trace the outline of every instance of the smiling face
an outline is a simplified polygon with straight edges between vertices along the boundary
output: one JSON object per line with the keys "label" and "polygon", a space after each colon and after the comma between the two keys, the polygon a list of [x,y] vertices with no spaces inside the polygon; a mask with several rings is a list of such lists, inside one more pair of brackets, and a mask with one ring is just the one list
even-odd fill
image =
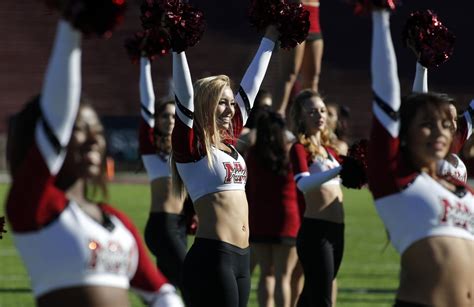
{"label": "smiling face", "polygon": [[224,89],[222,94],[219,100],[215,110],[215,116],[217,128],[220,130],[228,130],[231,126],[232,119],[235,113],[235,107],[236,103],[235,102],[233,93],[230,87],[226,86]]}
{"label": "smiling face", "polygon": [[448,153],[453,139],[453,132],[452,121],[449,115],[433,109],[427,108],[419,108],[412,121],[407,128],[406,146],[411,158],[413,164],[418,169],[429,167],[441,159],[444,159]]}
{"label": "smiling face", "polygon": [[63,166],[66,172],[77,179],[81,178],[86,179],[92,179],[100,177],[102,173],[106,147],[103,127],[96,113],[91,107],[85,106],[81,106],[73,130],[68,148],[67,156]]}
{"label": "smiling face", "polygon": [[307,135],[313,135],[324,130],[327,126],[327,120],[328,114],[326,106],[321,98],[317,96],[313,96],[303,101],[302,106],[302,118]]}

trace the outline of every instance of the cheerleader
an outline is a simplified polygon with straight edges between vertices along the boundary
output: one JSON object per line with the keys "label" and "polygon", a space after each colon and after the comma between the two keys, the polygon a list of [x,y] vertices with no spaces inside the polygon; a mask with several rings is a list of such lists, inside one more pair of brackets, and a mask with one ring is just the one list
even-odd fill
{"label": "cheerleader", "polygon": [[316,0],[295,0],[301,2],[306,10],[310,13],[310,24],[309,33],[305,41],[297,46],[291,51],[287,52],[283,51],[280,55],[282,66],[282,85],[276,98],[274,109],[284,116],[287,114],[287,108],[290,102],[292,91],[298,78],[301,78],[301,88],[305,89],[308,88],[316,92],[319,92],[319,82],[321,70],[321,65],[324,48],[324,42],[320,25],[320,2]]}
{"label": "cheerleader", "polygon": [[105,152],[106,146],[103,127],[94,109],[89,105],[79,103],[81,91],[81,33],[64,20],[60,20],[58,27],[52,55],[48,65],[41,96],[32,102],[17,116],[11,132],[9,169],[13,178],[6,205],[7,218],[10,222],[14,240],[29,274],[37,306],[129,306],[128,288],[135,290],[149,306],[184,306],[172,287],[152,263],[135,227],[127,216],[108,204],[95,202],[88,198],[87,189],[92,187],[105,189]]}
{"label": "cheerleader", "polygon": [[139,135],[139,146],[142,159],[150,181],[151,195],[151,209],[145,229],[145,241],[149,249],[155,256],[158,267],[173,285],[180,287],[181,283],[182,268],[187,249],[186,221],[183,211],[183,198],[177,197],[172,193],[171,178],[169,163],[169,158],[171,151],[171,135],[175,121],[175,108],[174,101],[168,101],[156,105],[151,74],[151,63],[147,57],[141,57],[140,64],[140,77],[141,119]]}
{"label": "cheerleader", "polygon": [[344,221],[343,198],[340,180],[338,176],[341,167],[337,159],[338,155],[333,149],[330,139],[330,132],[327,121],[327,108],[320,95],[313,90],[307,89],[298,94],[290,110],[290,114],[297,142],[292,146],[290,154],[295,180],[306,207],[296,243],[298,255],[304,274],[304,287],[296,306],[330,306],[334,303],[332,297],[333,285],[341,263],[344,249]]}
{"label": "cheerleader", "polygon": [[373,111],[374,115],[370,141],[369,164],[369,186],[375,200],[375,206],[389,234],[390,240],[401,257],[401,271],[395,306],[473,306],[474,267],[471,265],[474,254],[474,237],[472,220],[474,220],[474,196],[470,187],[450,176],[438,175],[437,162],[448,155],[454,136],[449,106],[451,99],[445,95],[433,93],[414,93],[401,100],[396,60],[390,33],[390,13],[384,9],[378,9],[372,12],[373,25],[372,48],[372,83],[374,96]]}
{"label": "cheerleader", "polygon": [[222,75],[209,77],[196,81],[193,89],[185,52],[173,52],[173,75],[176,94],[176,124],[172,134],[172,165],[173,187],[182,195],[185,187],[192,200],[199,222],[195,240],[185,259],[183,275],[183,293],[187,306],[246,306],[250,291],[248,206],[245,191],[247,172],[244,160],[234,147],[235,141],[238,137],[253,106],[254,100],[265,74],[278,34],[274,27],[269,27],[252,62],[246,72],[236,96],[232,93],[229,77]]}
{"label": "cheerleader", "polygon": [[284,121],[280,115],[272,110],[261,111],[256,123],[256,144],[250,148],[246,161],[248,168],[247,196],[249,204],[250,227],[251,231],[250,239],[252,251],[255,256],[260,267],[260,277],[258,287],[258,300],[260,306],[290,306],[291,296],[291,289],[290,284],[291,274],[297,262],[296,247],[296,236],[301,223],[295,184],[289,161],[288,152],[294,138],[289,138]]}

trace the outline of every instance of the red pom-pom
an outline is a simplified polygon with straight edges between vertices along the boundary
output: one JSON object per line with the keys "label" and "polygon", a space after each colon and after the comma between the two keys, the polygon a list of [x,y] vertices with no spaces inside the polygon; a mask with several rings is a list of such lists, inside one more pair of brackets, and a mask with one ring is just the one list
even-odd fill
{"label": "red pom-pom", "polygon": [[367,173],[368,161],[368,140],[361,140],[354,144],[349,148],[347,156],[342,156],[342,169],[340,173],[342,184],[346,187],[350,188],[359,189],[363,187],[368,181]]}
{"label": "red pom-pom", "polygon": [[249,10],[249,15],[250,23],[259,30],[263,30],[268,26],[272,24],[276,26],[280,34],[279,39],[281,43],[281,48],[288,49],[294,48],[298,44],[304,41],[307,37],[310,25],[309,16],[309,12],[305,10],[302,4],[298,3],[289,3],[288,0],[253,0]]}
{"label": "red pom-pom", "polygon": [[0,239],[4,238],[3,237],[3,233],[4,233],[8,232],[4,229],[5,225],[5,217],[0,217]]}
{"label": "red pom-pom", "polygon": [[453,53],[455,38],[454,34],[447,29],[439,20],[436,14],[430,10],[426,10],[424,11],[416,11],[410,14],[402,33],[403,42],[404,42],[406,46],[410,46],[419,56],[418,60],[423,66],[428,68],[437,67],[449,60]]}
{"label": "red pom-pom", "polygon": [[124,44],[128,54],[133,64],[139,63],[140,57],[147,57],[152,60],[156,59],[156,57],[161,56],[168,54],[171,47],[168,33],[162,29],[150,29],[145,31],[136,32],[133,37],[126,39]]}
{"label": "red pom-pom", "polygon": [[191,47],[198,43],[204,32],[205,26],[203,13],[199,9],[195,8],[188,4],[182,4],[182,7],[176,7],[166,12],[166,23],[169,30],[173,50],[176,52],[181,52],[185,50],[189,47]]}
{"label": "red pom-pom", "polygon": [[285,8],[282,13],[278,29],[280,33],[280,38],[281,47],[285,49],[291,49],[295,47],[299,44],[303,42],[307,37],[310,25],[309,16],[309,12],[305,10],[302,4],[298,3],[292,3],[285,6]]}
{"label": "red pom-pom", "polygon": [[173,50],[177,52],[181,52],[198,43],[202,36],[205,28],[204,15],[199,9],[195,8],[189,4],[183,3],[179,0],[146,0],[141,7],[141,16],[142,26],[146,29],[157,28],[168,32]]}
{"label": "red pom-pom", "polygon": [[385,9],[389,10],[394,11],[399,4],[400,1],[396,0],[345,0],[353,7],[354,13],[354,14],[358,15],[362,15],[367,14],[375,9]]}
{"label": "red pom-pom", "polygon": [[110,37],[115,27],[123,21],[123,19],[126,7],[126,0],[70,0],[64,10],[64,17],[71,22],[73,26],[81,31],[86,35],[90,35],[94,34],[99,36]]}

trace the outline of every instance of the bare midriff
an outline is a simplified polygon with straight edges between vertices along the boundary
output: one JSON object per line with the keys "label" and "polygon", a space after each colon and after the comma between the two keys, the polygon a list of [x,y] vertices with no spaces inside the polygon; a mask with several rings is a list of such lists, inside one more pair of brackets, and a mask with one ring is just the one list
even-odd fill
{"label": "bare midriff", "polygon": [[53,291],[39,297],[36,299],[38,307],[61,307],[65,306],[72,307],[82,307],[86,306],[91,307],[131,307],[128,295],[128,290],[119,288],[102,286],[82,286],[78,287],[66,288]]}
{"label": "bare midriff", "polygon": [[327,184],[305,193],[305,199],[306,207],[304,215],[305,218],[310,218],[324,220],[336,223],[344,223],[343,197],[342,191],[339,184]]}
{"label": "bare midriff", "polygon": [[163,212],[175,214],[181,214],[183,209],[183,204],[184,200],[174,195],[172,189],[171,177],[163,177],[155,179],[151,183],[151,197],[152,203],[150,212]]}
{"label": "bare midriff", "polygon": [[303,3],[305,5],[319,7],[320,3],[319,1],[311,0],[302,0],[301,3]]}
{"label": "bare midriff", "polygon": [[424,304],[432,306],[474,306],[474,267],[473,263],[474,255],[474,241],[454,237],[442,236],[424,238],[414,243],[402,254],[401,263],[400,285],[397,294],[397,298],[404,301]]}
{"label": "bare midriff", "polygon": [[225,191],[205,195],[195,201],[194,206],[199,222],[196,237],[213,239],[229,243],[244,249],[249,246],[248,205],[246,195],[244,191],[236,190],[238,191]]}

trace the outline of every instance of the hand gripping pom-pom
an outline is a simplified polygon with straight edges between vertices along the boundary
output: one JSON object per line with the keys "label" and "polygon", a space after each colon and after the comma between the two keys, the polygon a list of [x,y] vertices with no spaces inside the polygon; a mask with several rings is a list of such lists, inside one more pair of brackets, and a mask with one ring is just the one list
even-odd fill
{"label": "hand gripping pom-pom", "polygon": [[379,9],[384,9],[394,11],[399,4],[400,1],[396,0],[346,0],[353,8],[354,14],[359,15],[364,15],[369,13],[374,10]]}
{"label": "hand gripping pom-pom", "polygon": [[355,189],[359,189],[363,187],[368,181],[367,173],[368,161],[368,140],[362,140],[352,145],[349,149],[347,156],[342,156],[342,169],[340,173],[342,184],[346,187]]}
{"label": "hand gripping pom-pom", "polygon": [[162,29],[151,29],[143,31],[136,32],[133,37],[126,39],[124,44],[127,52],[131,61],[135,64],[139,62],[140,57],[148,57],[151,61],[157,58],[155,57],[162,56],[168,54],[171,47],[170,43],[170,39],[168,33]]}
{"label": "hand gripping pom-pom", "polygon": [[304,41],[307,37],[310,25],[309,16],[309,12],[305,10],[302,4],[298,3],[290,3],[286,0],[252,0],[249,12],[249,18],[251,25],[256,27],[259,31],[263,30],[268,26],[272,24],[275,25],[280,33],[279,39],[281,43],[281,48],[288,49],[294,48],[298,44]]}
{"label": "hand gripping pom-pom", "polygon": [[4,233],[8,232],[4,229],[5,225],[5,217],[0,217],[0,239],[4,238],[3,237],[3,233]]}
{"label": "hand gripping pom-pom", "polygon": [[118,24],[120,24],[123,20],[126,7],[126,0],[70,0],[67,4],[64,10],[64,15],[65,19],[69,20],[73,26],[81,31],[86,35],[96,35],[107,38],[111,36],[112,32]]}
{"label": "hand gripping pom-pom", "polygon": [[455,40],[454,34],[447,29],[439,20],[436,14],[430,10],[423,11],[417,11],[410,14],[402,33],[402,38],[405,45],[411,47],[419,56],[418,62],[425,67],[430,68],[437,67],[449,60],[453,53]]}

